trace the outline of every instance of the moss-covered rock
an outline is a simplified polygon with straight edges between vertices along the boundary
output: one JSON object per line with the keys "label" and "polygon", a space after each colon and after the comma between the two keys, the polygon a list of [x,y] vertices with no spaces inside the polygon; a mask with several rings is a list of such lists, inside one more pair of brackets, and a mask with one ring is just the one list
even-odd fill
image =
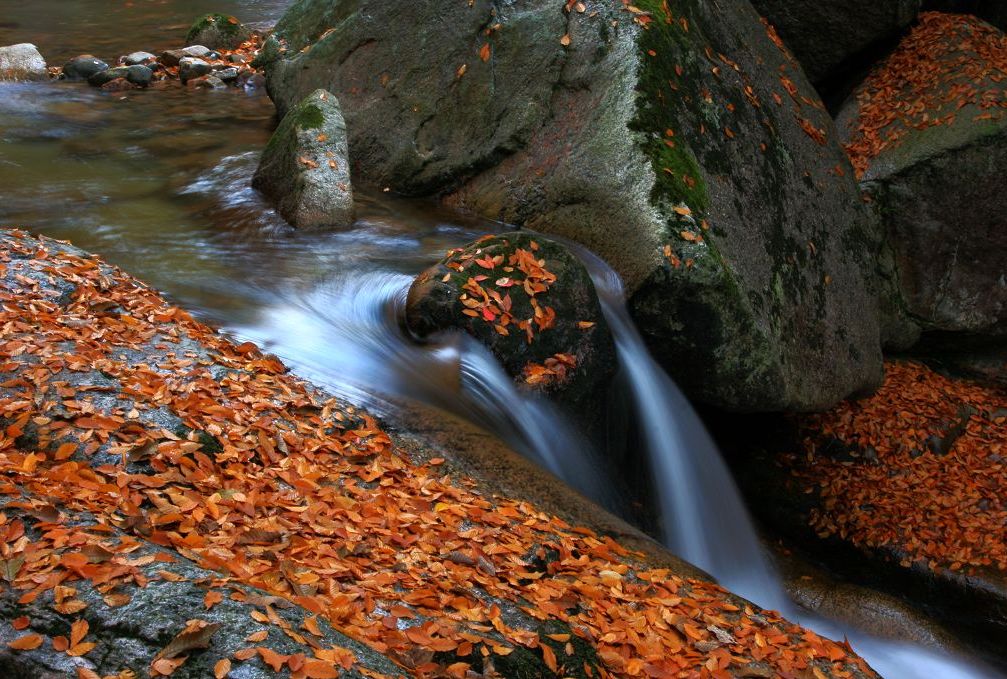
{"label": "moss-covered rock", "polygon": [[232,49],[237,47],[251,36],[251,31],[246,27],[235,17],[218,13],[210,13],[201,17],[194,22],[186,36],[185,45],[204,45],[212,49]]}
{"label": "moss-covered rock", "polygon": [[255,187],[277,202],[277,209],[290,224],[298,228],[344,227],[353,222],[353,196],[350,178],[346,125],[336,96],[324,90],[316,90],[286,115],[264,151],[253,181]]}
{"label": "moss-covered rock", "polygon": [[281,112],[321,85],[338,95],[346,108],[355,168],[366,178],[405,193],[447,192],[448,203],[500,220],[577,240],[605,258],[624,278],[635,317],[655,354],[692,395],[732,409],[817,409],[880,382],[881,366],[873,275],[873,226],[826,111],[799,66],[747,2],[587,2],[583,14],[552,0],[506,4],[477,0],[471,3],[298,0],[278,24],[268,72],[269,89]]}
{"label": "moss-covered rock", "polygon": [[616,369],[615,345],[586,267],[562,245],[538,234],[515,232],[480,239],[464,248],[451,251],[445,259],[419,275],[410,290],[406,311],[408,327],[421,338],[445,330],[462,330],[487,346],[522,388],[550,396],[590,430],[596,427],[604,396]]}

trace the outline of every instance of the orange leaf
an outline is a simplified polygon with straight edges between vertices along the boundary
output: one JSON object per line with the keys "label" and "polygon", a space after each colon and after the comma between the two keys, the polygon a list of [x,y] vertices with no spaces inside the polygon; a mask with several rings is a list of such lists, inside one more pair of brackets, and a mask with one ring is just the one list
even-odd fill
{"label": "orange leaf", "polygon": [[231,669],[231,663],[229,659],[225,658],[218,661],[214,666],[214,675],[215,679],[224,679]]}

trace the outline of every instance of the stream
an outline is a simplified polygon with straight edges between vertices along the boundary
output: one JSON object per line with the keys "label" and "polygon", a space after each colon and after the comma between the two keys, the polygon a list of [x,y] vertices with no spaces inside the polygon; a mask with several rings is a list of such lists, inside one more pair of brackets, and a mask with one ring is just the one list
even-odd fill
{"label": "stream", "polygon": [[[145,280],[201,319],[281,357],[301,375],[379,414],[390,414],[403,399],[450,411],[488,430],[560,478],[606,506],[617,510],[620,502],[595,454],[548,404],[522,396],[485,349],[456,336],[434,345],[416,346],[399,330],[398,313],[412,278],[448,251],[505,226],[447,212],[430,202],[401,199],[379,191],[357,190],[357,223],[339,233],[297,233],[249,185],[259,157],[275,123],[273,106],[262,90],[186,91],[181,88],[108,94],[78,83],[0,83],[0,224],[72,241]],[[618,344],[620,361],[641,421],[655,423],[644,432],[668,546],[740,594],[834,638],[849,637],[855,649],[888,679],[994,677],[992,673],[914,646],[870,638],[800,611],[787,600],[720,454],[684,396],[650,358],[625,311],[619,277],[589,253],[582,253],[594,276]],[[191,19],[209,10],[232,13],[250,24],[275,22],[288,0],[52,0],[30,3],[0,0],[0,45],[34,41],[52,66],[89,51],[111,63],[122,53],[178,47]]]}

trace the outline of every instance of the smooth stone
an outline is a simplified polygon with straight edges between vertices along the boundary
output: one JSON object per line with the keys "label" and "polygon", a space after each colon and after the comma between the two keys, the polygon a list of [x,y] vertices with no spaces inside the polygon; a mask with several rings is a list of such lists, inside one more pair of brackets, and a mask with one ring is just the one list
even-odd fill
{"label": "smooth stone", "polygon": [[153,71],[146,66],[137,64],[128,67],[126,79],[132,83],[144,87],[148,86],[151,82],[153,78]]}
{"label": "smooth stone", "polygon": [[42,80],[48,78],[47,64],[35,45],[28,43],[22,43],[9,46],[0,47],[0,81],[9,80]]}
{"label": "smooth stone", "polygon": [[212,71],[211,65],[201,59],[192,57],[183,57],[179,63],[179,77],[184,82],[207,75]]}
{"label": "smooth stone", "polygon": [[123,58],[123,63],[128,66],[139,65],[145,65],[157,59],[156,55],[148,52],[138,51],[128,55]]}
{"label": "smooth stone", "polygon": [[73,81],[86,80],[95,74],[108,69],[109,65],[100,59],[90,54],[75,57],[66,63],[63,68],[63,75],[64,79]]}
{"label": "smooth stone", "polygon": [[218,13],[211,13],[203,16],[195,21],[186,37],[186,42],[204,44],[216,49],[232,49],[237,47],[251,36],[251,31],[239,22],[235,17]]}
{"label": "smooth stone", "polygon": [[88,78],[88,83],[96,87],[101,87],[114,80],[120,78],[124,79],[128,76],[130,67],[122,66],[118,66],[113,68],[109,68],[95,73]]}
{"label": "smooth stone", "polygon": [[237,68],[233,67],[228,67],[216,71],[214,75],[223,81],[227,82],[235,80],[239,77],[239,72]]}

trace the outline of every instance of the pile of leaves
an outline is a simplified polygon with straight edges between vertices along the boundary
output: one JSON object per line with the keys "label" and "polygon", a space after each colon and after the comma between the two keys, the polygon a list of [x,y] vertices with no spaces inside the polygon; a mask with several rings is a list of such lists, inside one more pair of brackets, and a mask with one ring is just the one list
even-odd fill
{"label": "pile of leaves", "polygon": [[[537,296],[546,293],[556,280],[556,276],[546,268],[545,260],[536,257],[539,247],[536,241],[531,241],[528,249],[517,247],[509,256],[485,254],[480,249],[458,248],[448,251],[444,266],[459,273],[471,273],[475,266],[478,272],[468,276],[462,287],[464,291],[459,298],[464,308],[462,313],[490,324],[499,335],[510,336],[509,326],[514,325],[525,334],[530,345],[537,334],[555,326],[556,312],[551,306],[539,304]],[[530,306],[531,317],[518,319],[512,313],[513,301],[508,290],[514,286],[524,291]],[[493,240],[496,236],[487,235],[476,243]],[[446,273],[445,282],[451,277]],[[488,282],[488,289],[482,284]]]}
{"label": "pile of leaves", "polygon": [[[133,278],[73,248],[9,231],[0,240],[0,419],[0,495],[40,521],[30,537],[12,507],[0,514],[0,594],[27,600],[53,592],[61,611],[87,619],[88,606],[76,591],[86,584],[101,591],[107,605],[123,604],[154,579],[184,577],[160,573],[158,562],[177,554],[219,574],[219,582],[264,591],[276,601],[255,621],[280,627],[280,636],[314,637],[323,622],[392,659],[409,675],[466,679],[490,677],[512,657],[529,657],[560,677],[822,677],[875,676],[846,648],[736,598],[714,584],[647,567],[613,540],[539,511],[527,502],[482,495],[472,481],[448,475],[442,458],[410,460],[370,416],[319,392],[287,373],[282,364],[250,344],[235,344],[194,320]],[[281,654],[253,634],[246,648],[217,663],[217,676],[252,658],[293,677],[332,677],[349,668],[371,677],[352,650],[315,643],[313,656]],[[169,675],[212,640],[212,630],[195,614],[171,647],[152,659],[151,674]],[[87,657],[90,630],[82,621],[66,639],[19,632],[10,649],[48,645]],[[308,613],[301,630],[286,626],[271,609],[284,602]],[[205,608],[227,604],[211,591]],[[23,631],[31,620],[1,622]],[[156,545],[162,552],[139,551],[137,545]]]}
{"label": "pile of leaves", "polygon": [[884,151],[902,143],[911,131],[955,123],[959,116],[967,115],[975,121],[1001,119],[1007,107],[1004,82],[1007,77],[1007,35],[973,16],[926,12],[920,15],[919,23],[903,41],[895,52],[868,76],[857,97],[859,113],[855,135],[845,147],[859,178],[867,170],[872,159]]}
{"label": "pile of leaves", "polygon": [[812,512],[811,523],[822,538],[837,536],[859,546],[900,555],[903,567],[922,561],[935,570],[1007,569],[1007,543],[1004,530],[1007,517],[1007,392],[943,376],[917,362],[889,363],[884,386],[870,399],[848,402],[827,413],[803,417],[804,454],[787,462],[808,492],[817,491],[821,508]]}

